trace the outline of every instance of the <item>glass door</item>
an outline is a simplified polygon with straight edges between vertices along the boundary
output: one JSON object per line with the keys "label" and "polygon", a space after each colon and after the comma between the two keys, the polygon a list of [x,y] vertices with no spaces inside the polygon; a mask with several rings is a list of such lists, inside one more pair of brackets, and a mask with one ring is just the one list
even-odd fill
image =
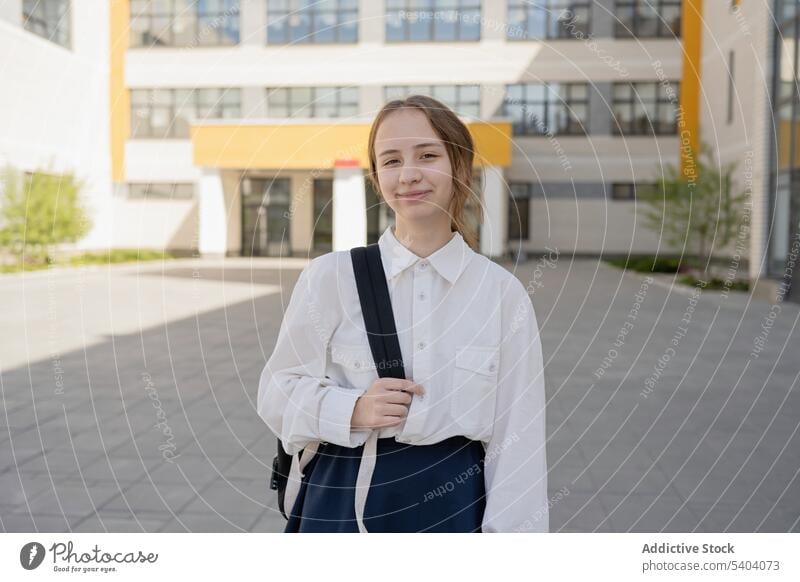
{"label": "glass door", "polygon": [[291,256],[290,233],[290,180],[286,178],[265,179],[259,178],[245,178],[242,183],[242,256]]}
{"label": "glass door", "polygon": [[319,178],[314,180],[313,185],[313,195],[314,201],[313,210],[314,214],[313,219],[313,250],[321,253],[330,252],[332,248],[333,212],[333,179],[328,179]]}

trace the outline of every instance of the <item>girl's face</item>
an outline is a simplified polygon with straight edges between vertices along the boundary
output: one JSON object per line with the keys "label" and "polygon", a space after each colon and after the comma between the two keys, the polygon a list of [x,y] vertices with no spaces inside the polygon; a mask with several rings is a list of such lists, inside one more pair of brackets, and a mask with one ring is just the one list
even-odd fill
{"label": "girl's face", "polygon": [[389,114],[381,123],[377,131],[375,141],[376,167],[381,194],[397,216],[409,221],[427,221],[431,219],[450,219],[449,210],[453,192],[451,163],[446,148],[423,113],[414,109],[400,109]]}

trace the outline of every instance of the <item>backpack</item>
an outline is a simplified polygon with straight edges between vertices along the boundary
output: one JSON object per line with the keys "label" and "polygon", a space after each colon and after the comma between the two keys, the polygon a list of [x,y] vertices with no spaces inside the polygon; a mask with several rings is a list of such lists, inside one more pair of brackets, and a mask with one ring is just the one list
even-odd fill
{"label": "backpack", "polygon": [[[405,378],[402,356],[397,335],[390,296],[378,244],[374,243],[363,247],[352,248],[350,252],[366,330],[370,347],[379,377]],[[278,504],[282,515],[288,519],[284,503],[285,493],[292,461],[292,456],[285,452],[282,442],[278,438],[277,453],[273,459],[270,489],[278,491]]]}

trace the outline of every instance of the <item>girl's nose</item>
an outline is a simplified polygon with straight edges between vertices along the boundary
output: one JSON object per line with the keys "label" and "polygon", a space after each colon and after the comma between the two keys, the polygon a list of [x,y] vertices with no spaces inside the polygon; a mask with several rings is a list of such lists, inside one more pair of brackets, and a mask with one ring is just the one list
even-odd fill
{"label": "girl's nose", "polygon": [[408,183],[420,181],[421,173],[417,167],[406,165],[401,169],[400,180],[403,183]]}

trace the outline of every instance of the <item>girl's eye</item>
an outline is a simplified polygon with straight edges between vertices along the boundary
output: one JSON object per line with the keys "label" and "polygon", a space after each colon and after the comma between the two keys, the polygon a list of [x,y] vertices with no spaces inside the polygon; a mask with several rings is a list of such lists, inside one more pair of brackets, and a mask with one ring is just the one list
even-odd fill
{"label": "girl's eye", "polygon": [[[387,166],[399,160],[393,159],[387,161],[383,163],[383,166]],[[439,157],[435,154],[431,153],[427,153],[422,156],[424,158],[428,156],[432,158],[436,158]]]}

